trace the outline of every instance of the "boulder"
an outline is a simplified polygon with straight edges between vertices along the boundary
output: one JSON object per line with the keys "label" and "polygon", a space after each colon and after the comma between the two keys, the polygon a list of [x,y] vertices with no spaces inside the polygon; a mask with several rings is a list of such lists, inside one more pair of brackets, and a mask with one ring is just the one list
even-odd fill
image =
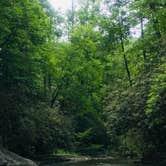
{"label": "boulder", "polygon": [[28,159],[22,157],[18,155],[3,148],[0,148],[0,166],[36,166],[38,165],[34,162]]}

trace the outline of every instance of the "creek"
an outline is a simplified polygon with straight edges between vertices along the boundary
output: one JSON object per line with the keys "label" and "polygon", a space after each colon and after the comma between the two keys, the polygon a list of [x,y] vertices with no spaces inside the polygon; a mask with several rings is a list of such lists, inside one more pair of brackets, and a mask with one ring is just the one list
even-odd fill
{"label": "creek", "polygon": [[42,165],[43,166],[158,166],[156,165],[149,164],[141,165],[139,163],[135,162],[132,160],[113,160],[107,159],[103,160],[99,159],[100,160],[95,160],[79,161],[72,161],[64,162],[54,163],[50,163]]}

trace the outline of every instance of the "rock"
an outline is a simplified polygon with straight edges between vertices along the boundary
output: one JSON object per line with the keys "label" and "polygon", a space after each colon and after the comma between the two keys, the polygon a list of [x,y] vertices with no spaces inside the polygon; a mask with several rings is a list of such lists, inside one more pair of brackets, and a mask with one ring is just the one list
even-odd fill
{"label": "rock", "polygon": [[36,166],[38,165],[34,162],[28,159],[22,157],[18,155],[3,148],[0,148],[0,166]]}

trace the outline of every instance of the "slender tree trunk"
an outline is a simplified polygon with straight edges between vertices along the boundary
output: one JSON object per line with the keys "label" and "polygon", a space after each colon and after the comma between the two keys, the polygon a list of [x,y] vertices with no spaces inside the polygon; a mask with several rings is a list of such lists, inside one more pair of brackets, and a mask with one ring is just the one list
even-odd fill
{"label": "slender tree trunk", "polygon": [[57,87],[56,87],[52,95],[52,97],[50,107],[53,108],[55,102],[58,96],[59,92],[59,88]]}
{"label": "slender tree trunk", "polygon": [[9,84],[10,80],[8,79],[10,79],[8,75],[9,71],[8,72],[9,68],[8,70],[8,64],[4,61],[6,60],[3,60],[2,67],[2,74],[1,72],[2,76],[2,80],[5,84],[3,85],[7,86]]}
{"label": "slender tree trunk", "polygon": [[3,70],[3,60],[1,51],[2,51],[0,47],[0,81],[2,79],[3,73],[2,68]]}
{"label": "slender tree trunk", "polygon": [[156,12],[157,13],[156,5],[155,2],[151,2],[150,1],[149,6],[152,12],[152,19],[155,32],[157,38],[161,38],[160,28],[159,24],[159,20],[158,20],[157,16]]}
{"label": "slender tree trunk", "polygon": [[[128,66],[128,62],[125,51],[124,43],[123,38],[123,33],[121,28],[121,30],[120,38],[122,53],[123,51],[123,56],[125,67],[127,74],[130,87],[131,86],[132,86],[131,74]],[[123,25],[123,19],[121,15],[119,22],[119,26],[122,27]]]}
{"label": "slender tree trunk", "polygon": [[75,11],[74,0],[72,0],[72,21],[71,19],[72,23],[72,32],[74,28],[75,18]]}
{"label": "slender tree trunk", "polygon": [[44,96],[46,99],[47,95],[47,79],[46,75],[44,75],[43,80],[43,86]]}
{"label": "slender tree trunk", "polygon": [[156,16],[155,17],[153,13],[153,21],[155,33],[157,38],[161,38],[161,35],[159,26],[159,22]]}
{"label": "slender tree trunk", "polygon": [[[142,42],[144,39],[144,29],[143,20],[143,16],[141,14],[141,34]],[[146,59],[146,52],[143,46],[143,52],[144,62]]]}
{"label": "slender tree trunk", "polygon": [[130,70],[129,70],[127,58],[125,52],[124,44],[122,36],[121,37],[120,41],[121,39],[121,46],[123,54],[123,56],[125,67],[127,73],[128,79],[130,86],[132,86],[132,82],[131,77]]}
{"label": "slender tree trunk", "polygon": [[159,19],[158,21],[157,12],[156,4],[155,2],[151,2],[150,1],[149,6],[152,12],[152,18],[153,26],[155,33],[156,39],[157,37],[158,43],[157,50],[155,51],[157,51],[156,55],[157,59],[156,60],[160,63],[161,61],[161,57],[160,59],[161,55],[161,44],[159,39],[160,39],[162,35],[161,36],[160,28]]}
{"label": "slender tree trunk", "polygon": [[49,73],[48,76],[48,86],[49,92],[51,95],[52,89],[51,76]]}

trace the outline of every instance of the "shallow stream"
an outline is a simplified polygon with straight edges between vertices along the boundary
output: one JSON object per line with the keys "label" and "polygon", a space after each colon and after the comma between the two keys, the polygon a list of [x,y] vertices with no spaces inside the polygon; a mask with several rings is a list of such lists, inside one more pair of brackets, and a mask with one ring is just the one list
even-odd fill
{"label": "shallow stream", "polygon": [[151,164],[147,165],[149,164],[144,165],[140,165],[140,164],[130,160],[89,160],[85,161],[76,161],[66,162],[52,163],[41,165],[44,166],[159,166],[157,165],[153,165]]}

